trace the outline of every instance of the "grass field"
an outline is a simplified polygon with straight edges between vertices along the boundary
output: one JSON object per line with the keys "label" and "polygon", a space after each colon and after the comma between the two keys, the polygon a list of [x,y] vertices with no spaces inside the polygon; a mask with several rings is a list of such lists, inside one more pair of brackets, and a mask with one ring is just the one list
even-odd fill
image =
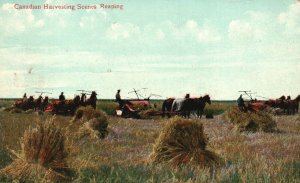
{"label": "grass field", "polygon": [[[275,133],[265,133],[261,132],[253,133],[240,133],[235,130],[234,125],[224,120],[222,113],[234,103],[228,103],[216,102],[205,110],[216,115],[213,119],[198,119],[199,123],[203,123],[205,132],[209,138],[208,149],[216,153],[226,162],[224,166],[213,169],[192,169],[187,166],[180,169],[173,169],[160,166],[151,166],[147,164],[148,157],[152,151],[152,147],[167,119],[158,118],[143,120],[119,118],[109,115],[109,133],[108,137],[102,140],[85,139],[76,141],[67,140],[68,154],[67,161],[70,168],[74,171],[73,178],[73,182],[271,182],[300,182],[300,120],[299,115],[291,116],[273,116],[278,126],[279,132]],[[19,151],[21,147],[19,141],[27,127],[34,124],[39,120],[44,122],[46,118],[52,117],[49,115],[23,114],[12,114],[1,110],[0,115],[0,169],[10,163],[11,163],[13,155],[11,151]],[[96,106],[109,114],[113,114],[116,104],[113,102],[100,102]],[[55,123],[62,128],[66,128],[70,124],[71,117],[56,116]],[[1,177],[0,182],[10,181],[10,179]],[[9,101],[5,101],[1,106],[10,106]],[[158,108],[161,104],[160,101],[157,101]]]}

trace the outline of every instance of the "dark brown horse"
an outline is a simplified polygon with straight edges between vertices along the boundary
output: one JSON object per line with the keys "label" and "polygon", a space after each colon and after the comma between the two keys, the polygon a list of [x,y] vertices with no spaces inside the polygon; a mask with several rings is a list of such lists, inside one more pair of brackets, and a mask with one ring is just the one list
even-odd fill
{"label": "dark brown horse", "polygon": [[90,98],[86,100],[86,103],[85,101],[84,106],[88,106],[89,105],[93,107],[95,109],[96,109],[97,95],[98,94],[94,91],[92,91]]}
{"label": "dark brown horse", "polygon": [[26,110],[33,109],[34,109],[34,100],[33,96],[30,96],[27,100],[23,101],[21,100],[17,100],[14,105],[15,107],[26,111]]}
{"label": "dark brown horse", "polygon": [[86,93],[82,93],[81,95],[80,102],[81,107],[82,106],[86,106]]}
{"label": "dark brown horse", "polygon": [[173,98],[169,98],[165,100],[164,101],[162,107],[162,117],[165,117],[166,114],[166,110],[169,118],[171,117],[171,116],[170,112],[171,114],[172,105],[175,99]]}
{"label": "dark brown horse", "polygon": [[271,99],[265,102],[265,104],[271,107],[276,108],[284,109],[284,103],[286,99],[286,98],[284,95],[279,98],[274,100],[275,99]]}
{"label": "dark brown horse", "polygon": [[46,111],[45,110],[49,103],[49,99],[48,96],[45,96],[45,97],[40,107],[41,112],[42,111]]}
{"label": "dark brown horse", "polygon": [[295,111],[297,114],[299,110],[299,109],[300,95],[299,95],[294,99],[296,100]]}
{"label": "dark brown horse", "polygon": [[298,113],[299,107],[300,95],[299,95],[293,100],[286,100],[284,103],[284,111],[285,111],[287,115],[295,115],[293,114]]}
{"label": "dark brown horse", "polygon": [[42,107],[43,100],[42,96],[39,96],[38,98],[33,101],[34,108],[35,112],[37,110],[43,110],[41,109]]}
{"label": "dark brown horse", "polygon": [[281,97],[275,100],[269,100],[265,102],[265,104],[271,107],[275,108],[279,108],[283,110],[287,115],[294,114],[298,112],[299,108],[300,95],[299,95],[293,100],[286,100],[288,99],[284,96],[281,96]]}
{"label": "dark brown horse", "polygon": [[65,103],[65,107],[67,111],[68,112],[72,115],[76,114],[75,113],[75,112],[80,105],[80,98],[77,94],[77,96],[75,96],[73,100],[66,100]]}
{"label": "dark brown horse", "polygon": [[183,117],[191,118],[190,117],[190,115],[191,111],[195,111],[197,112],[197,116],[198,118],[202,118],[203,113],[206,103],[211,104],[210,96],[208,95],[203,96],[205,97],[195,98],[189,98],[184,100],[183,102],[182,109],[181,109]]}

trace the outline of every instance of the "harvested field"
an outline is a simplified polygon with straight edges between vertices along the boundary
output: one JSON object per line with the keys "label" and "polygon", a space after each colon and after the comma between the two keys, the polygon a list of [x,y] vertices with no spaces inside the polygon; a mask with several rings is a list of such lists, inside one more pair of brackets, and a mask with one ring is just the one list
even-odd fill
{"label": "harvested field", "polygon": [[149,158],[149,162],[156,165],[159,164],[165,164],[170,166],[174,168],[178,168],[184,166],[202,167],[202,168],[206,167],[210,168],[222,164],[222,159],[216,154],[206,149],[208,139],[204,131],[202,123],[196,120],[191,120],[175,117],[175,118],[168,120],[165,125],[161,131],[159,136],[153,148],[153,152],[151,154]]}
{"label": "harvested field", "polygon": [[226,120],[234,124],[237,130],[241,132],[256,132],[260,131],[267,132],[274,132],[278,131],[276,122],[275,121],[273,117],[268,113],[261,111],[255,113],[251,112],[244,112],[240,111],[237,107],[232,107],[225,112],[224,117]]}
{"label": "harvested field", "polygon": [[[107,137],[101,140],[87,139],[74,140],[70,136],[66,136],[66,142],[65,147],[68,154],[65,160],[69,168],[75,172],[72,177],[73,181],[78,182],[183,182],[293,182],[300,182],[300,122],[298,116],[272,116],[280,132],[278,133],[266,133],[262,131],[254,133],[242,133],[236,130],[234,124],[226,121],[222,115],[218,115],[211,119],[195,119],[196,122],[202,123],[204,132],[208,138],[207,148],[215,153],[224,160],[224,165],[219,167],[205,168],[197,168],[185,167],[181,169],[164,168],[164,166],[152,166],[147,163],[149,156],[152,152],[154,145],[166,123],[166,119],[159,118],[142,120],[143,119],[125,119],[109,116],[108,133]],[[12,151],[19,152],[21,149],[20,139],[28,127],[37,123],[37,121],[44,121],[52,116],[46,114],[39,116],[34,114],[12,113],[0,111],[0,142],[1,156],[0,167],[5,167],[13,161],[9,156],[15,157]],[[56,116],[55,125],[62,128],[63,133],[74,133],[79,129],[75,126],[69,128],[72,117]],[[8,181],[9,178],[1,177],[0,180]]]}

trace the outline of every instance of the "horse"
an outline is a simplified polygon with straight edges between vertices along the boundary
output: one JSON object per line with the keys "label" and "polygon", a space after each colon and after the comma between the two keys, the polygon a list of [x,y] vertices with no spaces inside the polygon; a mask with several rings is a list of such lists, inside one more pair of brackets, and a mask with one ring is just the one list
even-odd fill
{"label": "horse", "polygon": [[294,99],[296,100],[295,111],[297,114],[299,110],[299,109],[300,95],[299,95]]}
{"label": "horse", "polygon": [[299,107],[300,95],[299,95],[293,100],[289,100],[285,101],[284,105],[284,109],[288,115],[295,115],[293,114],[298,113]]}
{"label": "horse", "polygon": [[86,94],[84,93],[82,93],[80,100],[80,105],[82,106],[86,106]]}
{"label": "horse", "polygon": [[72,116],[73,114],[74,116],[75,112],[80,105],[80,96],[78,95],[76,96],[75,96],[73,100],[66,100],[65,103],[65,108],[68,113],[69,111]]}
{"label": "horse", "polygon": [[275,99],[271,99],[265,102],[265,104],[271,107],[275,108],[279,108],[284,110],[285,106],[284,101],[285,103],[286,97],[284,95],[279,98],[274,100]]}
{"label": "horse", "polygon": [[20,100],[16,101],[14,105],[15,107],[26,111],[26,110],[30,109],[34,109],[34,100],[33,96],[30,96],[27,100],[23,101],[24,100]]}
{"label": "horse", "polygon": [[205,95],[205,96],[197,98],[189,98],[183,101],[182,107],[181,109],[183,117],[191,118],[190,117],[191,110],[192,111],[197,111],[197,116],[198,118],[202,118],[203,113],[206,103],[211,104],[210,96],[209,95]]}
{"label": "horse", "polygon": [[35,100],[33,101],[34,109],[35,112],[38,108],[38,110],[42,110],[41,107],[42,109],[42,104],[43,100],[42,96],[40,96]]}
{"label": "horse", "polygon": [[90,98],[86,100],[85,104],[83,105],[87,106],[90,105],[91,106],[95,109],[96,109],[97,95],[96,97],[97,93],[94,91],[92,91]]}
{"label": "horse", "polygon": [[53,111],[55,114],[62,113],[65,115],[67,115],[69,113],[72,115],[74,115],[76,110],[80,105],[80,96],[78,95],[76,96],[75,96],[73,100],[69,100],[61,101],[58,100],[53,102],[53,107],[54,111]]}
{"label": "horse", "polygon": [[269,100],[265,102],[265,104],[271,106],[269,107],[279,108],[283,110],[287,115],[294,114],[298,112],[299,108],[300,95],[299,95],[293,100],[286,100],[288,99],[284,96],[281,96],[281,97],[275,100]]}
{"label": "horse", "polygon": [[45,97],[40,107],[41,112],[42,111],[46,111],[45,110],[49,103],[49,99],[48,96],[45,96]]}
{"label": "horse", "polygon": [[171,117],[170,113],[172,108],[173,101],[176,99],[173,98],[169,98],[165,100],[164,99],[162,106],[162,117],[165,117],[166,112],[164,111],[168,111],[168,115],[169,119]]}
{"label": "horse", "polygon": [[169,114],[171,113],[179,113],[184,117],[190,117],[190,112],[194,110],[198,111],[197,112],[197,117],[203,118],[202,117],[204,108],[206,103],[211,104],[211,101],[209,95],[205,95],[204,97],[195,98],[179,99],[169,98],[164,101],[162,107],[162,116],[163,118],[166,114],[166,111],[168,111],[168,117],[172,116]]}

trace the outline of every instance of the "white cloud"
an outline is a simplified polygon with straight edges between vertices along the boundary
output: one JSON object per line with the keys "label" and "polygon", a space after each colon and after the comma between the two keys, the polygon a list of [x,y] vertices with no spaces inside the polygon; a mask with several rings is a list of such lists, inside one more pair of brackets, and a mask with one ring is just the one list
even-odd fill
{"label": "white cloud", "polygon": [[270,38],[271,40],[273,36],[278,35],[282,36],[289,35],[296,35],[300,34],[300,4],[298,1],[297,3],[290,5],[287,11],[278,14],[274,14],[254,11],[249,11],[245,13],[246,18],[233,20],[229,23],[228,30],[228,37],[232,40],[238,41],[255,40],[261,40]]}
{"label": "white cloud", "polygon": [[175,25],[171,23],[171,25],[169,22],[169,26],[171,26],[171,30],[170,34],[173,34],[176,39],[191,39],[201,43],[217,42],[217,41],[221,40],[221,37],[214,28],[208,25],[208,23],[205,23],[201,26],[199,26],[197,22],[194,20],[189,20],[182,26],[175,26]]}
{"label": "white cloud", "polygon": [[254,32],[256,31],[254,29],[249,22],[246,22],[238,20],[234,20],[230,22],[228,30],[228,35],[230,39],[235,40],[240,40],[242,41],[246,39],[250,39],[255,36]]}
{"label": "white cloud", "polygon": [[44,26],[44,22],[40,19],[36,19],[31,10],[23,10],[21,11],[14,9],[14,4],[8,3],[4,3],[0,9],[0,32],[7,36],[12,36],[16,34],[21,33],[33,28],[40,28]]}
{"label": "white cloud", "polygon": [[244,18],[233,20],[229,23],[227,35],[230,40],[243,42],[246,41],[253,41],[257,40],[262,41],[275,39],[272,37],[275,35],[281,34],[280,28],[276,20],[276,14],[254,11],[247,11],[249,12],[245,12],[245,18]]}
{"label": "white cloud", "polygon": [[241,19],[233,20],[229,23],[228,30],[228,35],[229,39],[236,41],[241,41],[254,40],[265,39],[268,34],[270,31],[274,31],[274,24],[276,24],[275,18],[265,13],[252,11],[249,11],[244,14],[248,17],[245,19]]}
{"label": "white cloud", "polygon": [[111,40],[127,39],[131,38],[138,41],[142,41],[148,44],[152,42],[165,40],[166,41],[180,40],[189,41],[200,43],[208,43],[220,41],[221,37],[214,28],[207,23],[205,23],[200,27],[197,22],[193,20],[188,20],[182,25],[176,25],[172,22],[168,21],[160,25],[161,26],[150,24],[146,25],[142,27],[135,25],[131,23],[115,23],[110,26],[107,30],[107,35]]}
{"label": "white cloud", "polygon": [[107,34],[108,38],[115,40],[124,39],[133,38],[141,33],[140,27],[130,23],[115,23],[111,25],[107,31]]}
{"label": "white cloud", "polygon": [[92,12],[87,12],[87,15],[80,18],[79,24],[80,28],[84,30],[88,30],[91,31],[91,34],[98,34],[100,27],[103,27],[105,23],[107,17],[105,12],[103,11],[99,11],[99,12],[95,14]]}
{"label": "white cloud", "polygon": [[278,15],[278,19],[279,23],[284,25],[286,29],[286,32],[284,33],[291,34],[300,34],[300,4],[299,2],[295,2],[297,3],[290,5],[289,9],[285,12],[281,13]]}

